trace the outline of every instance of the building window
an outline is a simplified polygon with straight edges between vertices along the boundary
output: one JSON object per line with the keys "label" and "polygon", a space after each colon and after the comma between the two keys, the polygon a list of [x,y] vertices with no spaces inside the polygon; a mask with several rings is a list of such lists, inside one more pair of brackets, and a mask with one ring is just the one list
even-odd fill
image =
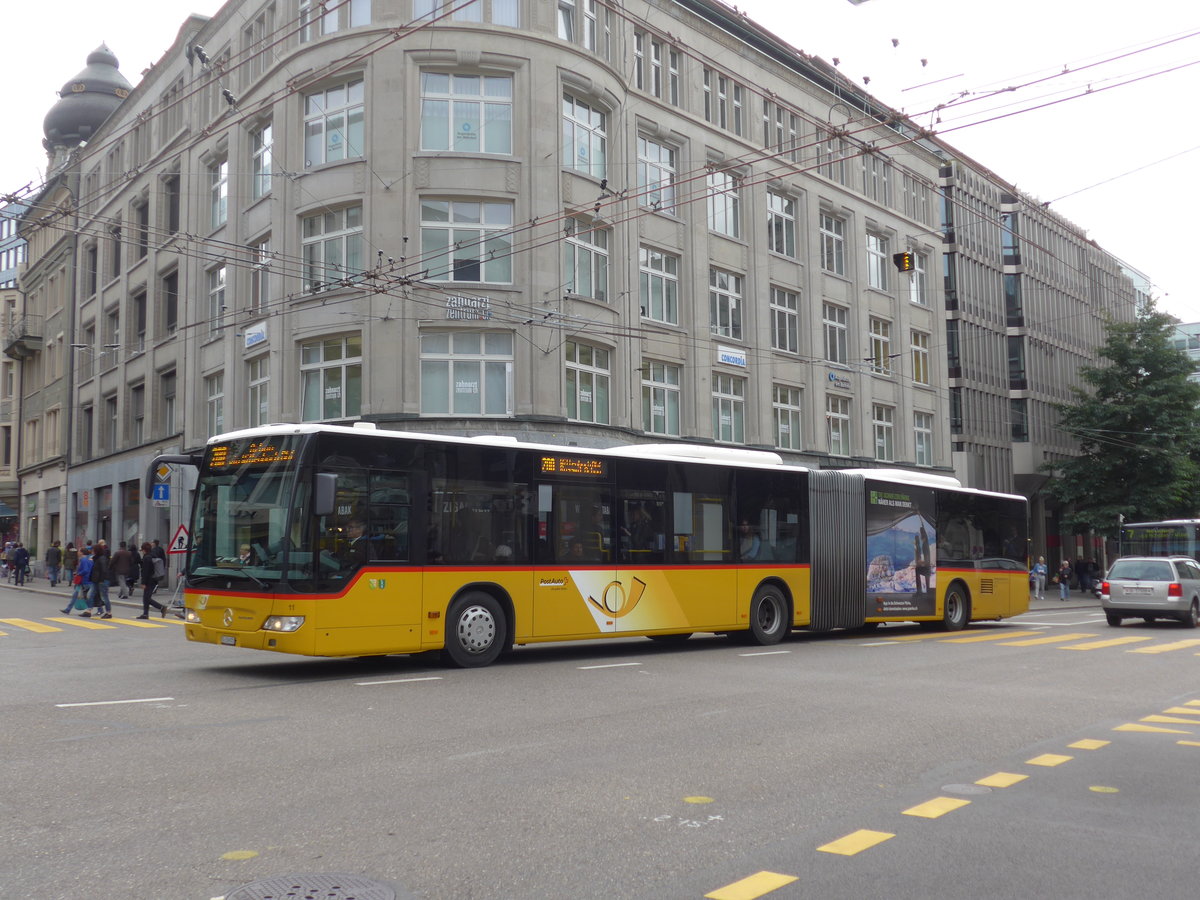
{"label": "building window", "polygon": [[89,243],[84,249],[84,297],[94,296],[98,288],[98,271],[99,261],[97,244]]}
{"label": "building window", "polygon": [[578,99],[568,93],[563,94],[563,163],[564,167],[601,179],[606,177],[606,114],[589,103]]}
{"label": "building window", "polygon": [[93,458],[95,454],[94,434],[95,424],[94,406],[88,404],[81,408],[79,422],[79,460],[85,462]]}
{"label": "building window", "polygon": [[650,207],[657,211],[673,212],[675,199],[675,188],[677,157],[677,151],[671,147],[648,138],[638,136],[637,185],[641,205]]}
{"label": "building window", "polygon": [[799,353],[798,336],[799,321],[798,296],[795,292],[772,286],[770,297],[771,337],[773,349],[791,353]]}
{"label": "building window", "polygon": [[913,415],[914,448],[914,460],[917,466],[933,466],[933,415],[928,413],[916,412]]}
{"label": "building window", "polygon": [[869,322],[870,336],[870,362],[872,371],[878,374],[890,375],[892,371],[892,359],[891,322],[875,317],[871,317]]}
{"label": "building window", "polygon": [[840,276],[845,276],[845,221],[828,213],[820,213],[821,265],[824,270]]}
{"label": "building window", "polygon": [[252,197],[256,200],[267,195],[271,190],[273,140],[272,135],[272,124],[268,123],[253,132],[251,136],[252,148]]}
{"label": "building window", "polygon": [[181,203],[181,178],[178,172],[168,174],[162,179],[163,193],[163,218],[168,234],[174,234],[178,232],[180,227]]}
{"label": "building window", "polygon": [[599,228],[571,218],[568,222],[568,235],[563,244],[564,256],[564,284],[568,293],[592,298],[604,302],[608,300],[608,255],[609,233],[607,229]]}
{"label": "building window", "polygon": [[208,297],[208,323],[209,333],[215,333],[222,327],[225,309],[226,275],[226,267],[223,265],[207,271]]}
{"label": "building window", "polygon": [[610,421],[609,399],[610,393],[610,354],[608,350],[569,340],[566,344],[566,380],[567,418],[573,421],[608,425]]}
{"label": "building window", "polygon": [[149,243],[149,200],[144,198],[133,205],[133,213],[135,233],[136,253],[136,258],[140,260],[147,256]]}
{"label": "building window", "polygon": [[219,372],[204,378],[206,402],[206,432],[208,436],[224,433],[224,372]]}
{"label": "building window", "polygon": [[704,115],[706,121],[720,128],[731,131],[738,135],[743,135],[745,131],[745,120],[744,107],[745,91],[744,87],[731,79],[705,67],[703,71]]}
{"label": "building window", "polygon": [[306,43],[320,36],[334,33],[345,27],[357,27],[370,24],[372,0],[298,0],[299,20],[301,27],[299,39],[301,43]]}
{"label": "building window", "polygon": [[363,223],[361,206],[352,206],[305,217],[302,224],[302,246],[304,258],[303,288],[307,291],[317,291],[337,285],[343,278],[363,271]]}
{"label": "building window", "polygon": [[848,361],[848,331],[847,322],[848,312],[846,308],[827,303],[823,303],[824,348],[825,360],[845,365]]}
{"label": "building window", "polygon": [[161,335],[166,336],[173,335],[178,327],[178,270],[173,270],[161,277],[160,286],[160,309]]}
{"label": "building window", "polygon": [[172,370],[159,375],[159,387],[162,406],[161,411],[161,432],[163,436],[172,435],[176,430],[176,372]]}
{"label": "building window", "polygon": [[929,343],[930,337],[928,333],[912,330],[910,334],[910,344],[913,382],[917,384],[930,385],[930,348]]}
{"label": "building window", "polygon": [[770,251],[792,258],[796,257],[796,204],[794,199],[768,190],[767,196],[768,218],[768,247]]}
{"label": "building window", "polygon": [[894,445],[894,408],[880,404],[872,404],[872,417],[875,460],[889,462],[895,460]]}
{"label": "building window", "polygon": [[252,263],[251,274],[250,311],[256,313],[265,312],[270,302],[270,265],[271,259],[270,240],[268,236],[250,246]]}
{"label": "building window", "polygon": [[643,426],[648,433],[675,436],[680,435],[680,382],[681,370],[679,366],[655,362],[646,362],[642,369]]}
{"label": "building window", "polygon": [[145,346],[147,322],[147,293],[142,289],[130,295],[129,310],[126,319],[128,334],[126,342],[130,348],[130,353],[138,353],[145,350]]}
{"label": "building window", "polygon": [[362,157],[364,149],[364,128],[365,122],[364,83],[361,78],[329,87],[306,95],[304,124],[305,144],[305,166],[312,166],[346,159]]}
{"label": "building window", "polygon": [[465,415],[512,416],[513,335],[509,332],[450,331],[421,334],[421,413],[427,415]]}
{"label": "building window", "polygon": [[679,106],[680,52],[661,39],[641,30],[634,30],[635,67],[634,74],[634,86],[674,106]]}
{"label": "building window", "polygon": [[869,198],[875,201],[880,205],[890,207],[892,203],[891,172],[891,165],[885,158],[869,153],[861,155],[863,182],[863,193]]}
{"label": "building window", "polygon": [[269,412],[269,356],[263,355],[247,361],[248,407],[247,427],[258,427],[270,423]]}
{"label": "building window", "polygon": [[801,450],[801,412],[801,391],[797,388],[773,385],[773,419],[776,449]]}
{"label": "building window", "polygon": [[[962,387],[951,387],[949,391],[950,413],[950,430],[952,434],[963,433],[964,427]],[[1010,410],[1012,414],[1012,421],[1014,440],[1016,440],[1016,430],[1018,418],[1017,409],[1013,407],[1013,403],[1024,403],[1024,400],[1010,400]]]}
{"label": "building window", "polygon": [[216,229],[226,224],[228,209],[228,179],[229,171],[228,160],[220,160],[209,167],[210,204],[210,225],[212,229]]}
{"label": "building window", "polygon": [[483,202],[422,199],[421,204],[421,240],[422,258],[428,269],[430,279],[436,281],[454,281],[505,284],[512,282],[512,246],[509,231],[513,224],[513,206],[511,202]]}
{"label": "building window", "polygon": [[746,379],[718,372],[713,372],[713,403],[712,407],[713,427],[713,436],[718,441],[744,444],[745,392]]}
{"label": "building window", "polygon": [[581,44],[580,45],[607,58],[611,35],[611,11],[596,0],[558,0],[558,36],[562,39]]}
{"label": "building window", "polygon": [[741,179],[729,172],[719,171],[709,173],[707,177],[708,191],[708,224],[710,230],[734,238],[740,237],[740,197]]}
{"label": "building window", "polygon": [[421,150],[498,154],[512,154],[512,77],[423,72],[421,76]]}
{"label": "building window", "polygon": [[356,335],[342,338],[333,338],[301,343],[301,399],[302,421],[315,421],[356,417],[360,415],[362,387],[362,347],[361,336]]}
{"label": "building window", "polygon": [[741,276],[711,267],[710,272],[710,325],[712,334],[740,341],[742,337],[742,319],[741,312],[742,290],[742,280]]}
{"label": "building window", "polygon": [[446,10],[453,8],[450,17],[451,21],[485,22],[514,28],[520,25],[520,0],[477,0],[473,3],[463,4],[461,0],[414,0],[413,14],[415,19],[419,19],[443,14]]}
{"label": "building window", "polygon": [[103,398],[103,419],[101,424],[102,434],[102,451],[112,453],[118,448],[118,429],[119,425],[118,412],[118,399],[116,394]]}
{"label": "building window", "polygon": [[828,451],[831,455],[844,456],[850,456],[850,399],[845,397],[826,395],[826,414],[828,445]]}
{"label": "building window", "polygon": [[800,154],[798,148],[801,131],[800,119],[798,115],[764,97],[763,101],[763,145],[781,152],[776,152],[773,158],[784,159],[793,162],[800,163]]}
{"label": "building window", "polygon": [[[1028,404],[1027,398],[1013,398],[1009,400],[1011,436],[1012,441],[1024,443],[1029,441]],[[964,430],[963,426],[962,405],[962,388],[951,388],[950,398],[951,402],[951,430],[955,433],[960,433]]]}
{"label": "building window", "polygon": [[883,291],[888,290],[888,272],[887,267],[890,263],[888,252],[889,243],[886,237],[880,234],[868,232],[866,236],[868,279],[869,287]]}
{"label": "building window", "polygon": [[678,325],[678,274],[679,258],[642,245],[639,249],[639,297],[642,317],[674,325]]}
{"label": "building window", "polygon": [[110,241],[110,255],[109,259],[110,265],[109,277],[114,280],[122,274],[122,229],[120,219],[109,229]]}
{"label": "building window", "polygon": [[909,274],[909,296],[910,302],[923,306],[929,306],[928,287],[928,255],[923,253],[913,253],[914,268]]}
{"label": "building window", "polygon": [[139,384],[130,388],[129,401],[129,442],[131,446],[139,446],[143,443],[145,435],[144,429],[145,421],[145,384]]}

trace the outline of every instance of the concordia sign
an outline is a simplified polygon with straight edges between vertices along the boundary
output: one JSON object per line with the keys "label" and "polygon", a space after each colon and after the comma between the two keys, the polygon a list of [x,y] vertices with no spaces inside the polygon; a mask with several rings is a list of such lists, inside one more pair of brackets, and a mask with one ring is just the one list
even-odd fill
{"label": "concordia sign", "polygon": [[446,300],[446,319],[469,320],[490,320],[492,316],[491,297],[472,297],[457,295],[449,295]]}

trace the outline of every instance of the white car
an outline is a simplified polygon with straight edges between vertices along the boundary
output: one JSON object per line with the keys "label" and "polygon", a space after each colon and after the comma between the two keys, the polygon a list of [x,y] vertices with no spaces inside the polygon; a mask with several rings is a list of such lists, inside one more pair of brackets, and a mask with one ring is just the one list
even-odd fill
{"label": "white car", "polygon": [[1123,557],[1113,563],[1101,586],[1101,600],[1109,626],[1120,626],[1124,618],[1138,617],[1150,622],[1158,618],[1173,618],[1194,629],[1200,621],[1200,563],[1188,557]]}

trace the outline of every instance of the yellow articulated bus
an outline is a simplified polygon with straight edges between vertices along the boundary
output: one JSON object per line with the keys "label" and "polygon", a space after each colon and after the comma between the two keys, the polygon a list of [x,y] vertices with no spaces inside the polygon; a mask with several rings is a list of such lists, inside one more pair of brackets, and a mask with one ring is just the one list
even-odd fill
{"label": "yellow articulated bus", "polygon": [[902,620],[956,631],[972,620],[994,620],[1024,612],[1028,605],[1026,554],[1027,516],[1025,498],[963,489],[952,478],[893,470],[812,470],[786,465],[775,453],[683,444],[633,445],[602,450],[520,443],[512,439],[433,436],[360,426],[278,425],[217,436],[197,455],[161,457],[154,462],[192,463],[199,471],[186,569],[185,628],[188,640],[295,654],[336,657],[441,651],[448,663],[464,667],[485,666],[516,645],[621,636],[677,641],[696,633],[719,633],[764,646],[779,642],[792,629],[849,629]]}

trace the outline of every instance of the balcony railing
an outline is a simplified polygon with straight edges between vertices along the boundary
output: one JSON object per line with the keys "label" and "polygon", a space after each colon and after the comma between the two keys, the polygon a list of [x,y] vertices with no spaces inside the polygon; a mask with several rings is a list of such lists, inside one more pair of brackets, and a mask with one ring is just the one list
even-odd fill
{"label": "balcony railing", "polygon": [[43,331],[43,317],[39,315],[26,315],[13,318],[8,324],[4,345],[4,354],[13,359],[20,360],[28,357],[41,350],[44,344]]}

